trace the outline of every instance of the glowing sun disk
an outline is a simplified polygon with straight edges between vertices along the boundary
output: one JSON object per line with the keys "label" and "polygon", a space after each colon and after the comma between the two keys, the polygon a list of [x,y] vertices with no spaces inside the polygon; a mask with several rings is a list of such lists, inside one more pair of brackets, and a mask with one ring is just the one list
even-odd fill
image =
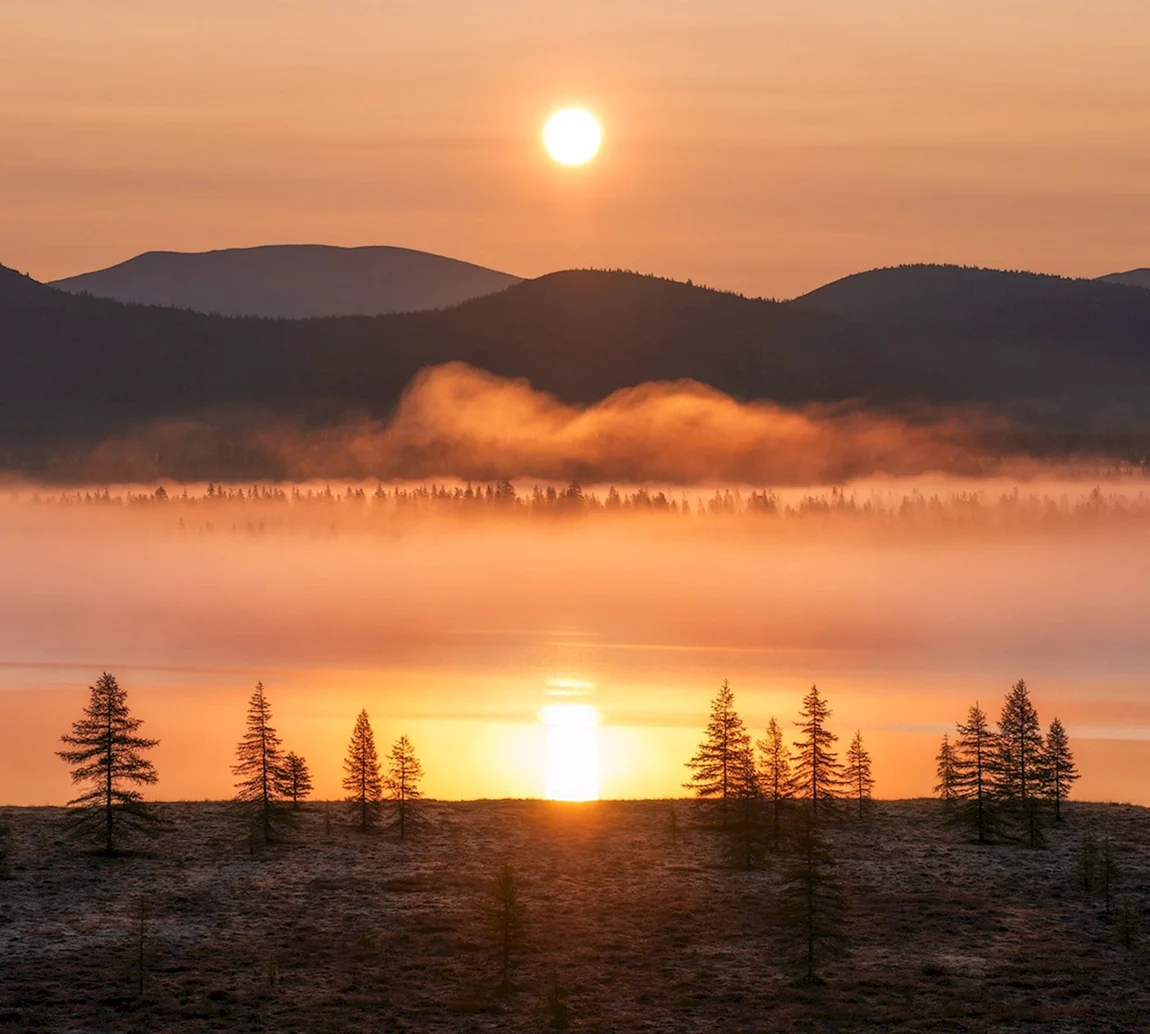
{"label": "glowing sun disk", "polygon": [[541,710],[541,717],[546,729],[545,795],[549,800],[570,801],[598,800],[599,790],[598,751],[597,735],[598,714],[595,708],[588,704],[551,704]]}
{"label": "glowing sun disk", "polygon": [[592,114],[580,108],[565,108],[552,115],[544,128],[544,145],[549,155],[560,164],[572,166],[584,164],[596,155],[601,143],[601,128]]}

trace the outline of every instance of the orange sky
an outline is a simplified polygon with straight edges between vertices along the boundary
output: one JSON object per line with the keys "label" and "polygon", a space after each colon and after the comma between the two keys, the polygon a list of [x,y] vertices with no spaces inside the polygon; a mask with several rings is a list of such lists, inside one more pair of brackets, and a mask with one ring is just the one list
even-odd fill
{"label": "orange sky", "polygon": [[[320,5],[306,0],[6,0],[0,7],[0,261],[44,280],[81,272],[154,248],[189,250],[283,242],[404,245],[452,255],[528,276],[572,265],[623,266],[757,294],[789,296],[858,269],[907,261],[955,261],[1089,276],[1150,263],[1150,7],[1140,0],[923,3],[919,0],[641,2],[594,0],[565,4],[518,0],[338,0]],[[557,169],[542,154],[537,135],[549,109],[576,100],[596,110],[606,127],[602,156],[586,170]]]}

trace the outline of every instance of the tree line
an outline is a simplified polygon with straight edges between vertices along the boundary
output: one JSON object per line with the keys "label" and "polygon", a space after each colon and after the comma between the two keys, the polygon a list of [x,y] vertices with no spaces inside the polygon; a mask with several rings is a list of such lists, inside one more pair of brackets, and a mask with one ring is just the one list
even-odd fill
{"label": "tree line", "polygon": [[[143,721],[131,713],[125,692],[114,676],[105,671],[90,688],[83,715],[61,739],[67,748],[56,753],[71,769],[71,781],[83,790],[67,804],[73,832],[98,844],[102,853],[113,855],[136,834],[154,835],[165,823],[145,802],[139,787],[158,783],[158,773],[146,753],[160,742],[139,734]],[[314,789],[306,758],[285,748],[273,724],[270,703],[261,681],[249,699],[244,733],[238,744],[232,772],[238,778],[234,800],[248,819],[252,842],[272,843],[292,822],[302,803]],[[423,769],[406,734],[399,737],[386,756],[386,768],[381,764],[367,710],[362,710],[355,721],[344,764],[344,800],[350,820],[364,832],[378,824],[388,803],[394,815],[391,824],[402,841],[417,824]]]}
{"label": "tree line", "polygon": [[1042,846],[1042,808],[1048,804],[1057,823],[1063,821],[1063,806],[1079,776],[1065,727],[1057,716],[1052,719],[1045,737],[1025,680],[1020,678],[1006,695],[995,730],[978,702],[971,706],[965,721],[957,723],[955,740],[945,733],[938,751],[935,792],[956,820],[971,828],[979,843],[987,843],[1009,833],[1008,824],[1033,847]]}
{"label": "tree line", "polygon": [[703,740],[687,765],[692,775],[684,785],[711,806],[705,825],[720,836],[731,858],[746,870],[761,867],[769,851],[780,858],[776,921],[794,933],[798,951],[796,960],[806,980],[815,982],[820,963],[840,950],[843,939],[845,896],[835,873],[836,859],[818,823],[829,814],[848,811],[863,820],[873,805],[872,759],[857,729],[841,762],[835,746],[839,738],[827,725],[833,711],[815,684],[803,698],[794,741],[789,745],[776,717],[770,717],[763,737],[755,741],[734,706],[734,693],[725,679],[712,702]]}
{"label": "tree line", "polygon": [[[731,858],[746,869],[761,867],[769,852],[779,855],[778,920],[793,930],[802,947],[800,964],[807,980],[815,980],[818,963],[838,949],[842,940],[845,896],[836,875],[834,852],[819,825],[829,816],[866,819],[874,804],[872,758],[858,729],[840,760],[837,735],[827,726],[833,711],[815,684],[803,698],[791,743],[774,715],[769,718],[763,737],[755,740],[735,708],[733,691],[725,679],[712,701],[702,742],[687,765],[692,774],[684,786],[709,805],[703,825],[718,834]],[[1062,806],[1079,776],[1064,725],[1055,717],[1044,737],[1025,680],[1019,680],[1006,696],[996,731],[976,703],[953,741],[945,734],[937,759],[938,793],[948,817],[970,829],[980,844],[1006,835],[1008,822],[1017,838],[1036,848],[1043,846],[1042,809],[1049,806],[1057,822],[1063,821]],[[1083,849],[1082,869],[1086,890],[1100,882],[1110,912],[1110,881],[1116,870],[1108,840],[1101,849],[1088,834]],[[677,838],[677,820],[672,812],[672,837]]]}
{"label": "tree line", "polygon": [[246,509],[253,528],[291,512],[319,514],[326,521],[342,515],[360,524],[360,517],[508,514],[539,516],[574,514],[657,513],[687,517],[725,516],[776,517],[790,521],[839,519],[902,527],[911,526],[949,530],[977,527],[1008,528],[1074,528],[1109,523],[1140,525],[1150,519],[1150,499],[1120,491],[1104,492],[1097,487],[1076,497],[1055,497],[1013,490],[994,496],[976,491],[926,495],[916,490],[897,497],[860,493],[837,488],[788,497],[768,487],[746,491],[736,488],[672,493],[644,486],[590,487],[575,480],[562,484],[533,484],[530,491],[505,479],[487,483],[401,485],[366,487],[358,484],[333,487],[209,484],[202,493],[160,485],[150,490],[114,494],[107,488],[28,494],[27,503],[64,508],[93,507],[131,511],[159,511],[177,514],[182,527],[199,517],[207,519],[206,528],[222,513]]}

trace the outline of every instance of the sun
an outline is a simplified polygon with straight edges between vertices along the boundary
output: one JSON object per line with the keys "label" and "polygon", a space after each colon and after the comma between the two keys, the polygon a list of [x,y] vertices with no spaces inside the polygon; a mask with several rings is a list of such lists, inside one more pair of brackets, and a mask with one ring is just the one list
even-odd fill
{"label": "sun", "polygon": [[599,150],[602,138],[600,125],[591,113],[581,108],[565,108],[553,114],[546,123],[543,135],[544,145],[549,155],[558,163],[569,166],[583,165],[591,160]]}
{"label": "sun", "polygon": [[598,712],[591,704],[549,704],[542,709],[541,718],[546,728],[545,795],[547,799],[561,801],[584,801],[597,800],[599,795],[598,742],[597,730]]}

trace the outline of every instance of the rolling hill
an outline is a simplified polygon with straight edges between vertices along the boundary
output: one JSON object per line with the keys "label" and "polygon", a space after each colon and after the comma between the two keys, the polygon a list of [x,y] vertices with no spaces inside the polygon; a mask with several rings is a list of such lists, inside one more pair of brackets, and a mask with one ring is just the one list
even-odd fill
{"label": "rolling hill", "polygon": [[637,274],[589,271],[558,272],[445,310],[375,316],[290,320],[223,317],[66,294],[0,267],[0,457],[9,468],[37,470],[55,450],[86,445],[157,419],[288,418],[316,426],[350,414],[385,417],[419,369],[456,359],[505,377],[521,378],[564,401],[584,404],[639,383],[692,378],[741,399],[769,399],[785,405],[840,403],[912,413],[924,406],[964,407],[1007,416],[1060,450],[1106,439],[1108,448],[1143,450],[1150,439],[1150,292],[1130,286],[956,267],[903,267],[852,276],[788,303],[755,300]]}
{"label": "rolling hill", "polygon": [[291,318],[380,314],[441,308],[501,290],[520,281],[517,277],[458,260],[398,247],[367,247],[347,248],[319,245],[276,245],[250,248],[235,248],[200,253],[148,252],[108,268],[56,281],[50,285],[71,293],[86,293],[123,302],[175,307],[205,313]]}
{"label": "rolling hill", "polygon": [[1150,268],[1140,268],[1122,272],[1110,274],[1097,278],[1102,281],[1123,284],[1145,288],[1150,288]]}

